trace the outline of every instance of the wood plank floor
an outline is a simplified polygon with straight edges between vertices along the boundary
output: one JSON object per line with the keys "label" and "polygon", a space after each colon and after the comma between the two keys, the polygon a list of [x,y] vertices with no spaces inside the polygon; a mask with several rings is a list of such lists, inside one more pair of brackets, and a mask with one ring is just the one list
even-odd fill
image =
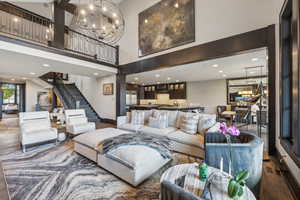
{"label": "wood plank floor", "polygon": [[[263,164],[263,172],[262,187],[261,192],[260,199],[265,200],[297,200],[294,199],[290,190],[284,178],[278,170],[277,160],[271,156]],[[0,122],[0,155],[12,152],[19,150],[19,137],[18,139],[19,132],[17,119],[13,118],[8,118],[10,119],[5,119]],[[1,165],[0,166],[0,200],[7,200],[9,199],[3,172]],[[111,127],[115,127],[115,125],[106,123],[97,123],[96,125],[97,129]]]}

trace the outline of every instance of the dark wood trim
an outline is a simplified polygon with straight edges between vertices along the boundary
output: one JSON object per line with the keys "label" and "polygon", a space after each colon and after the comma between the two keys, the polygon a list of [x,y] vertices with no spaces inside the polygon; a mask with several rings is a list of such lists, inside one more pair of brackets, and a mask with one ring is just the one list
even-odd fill
{"label": "dark wood trim", "polygon": [[53,26],[54,28],[54,37],[52,42],[51,43],[54,47],[62,49],[64,49],[65,43],[65,11],[63,7],[61,6],[59,2],[55,1],[54,2],[54,14],[53,12],[54,18]]}
{"label": "dark wood trim", "polygon": [[[275,25],[270,25],[270,26],[252,31],[240,34],[226,38],[214,41],[188,48],[157,56],[119,66],[121,73],[126,75],[167,68],[196,62],[203,61],[246,53],[258,50],[264,48],[268,48],[269,86],[270,93],[269,102],[269,115],[270,119],[269,128],[269,152],[271,155],[275,153],[276,125],[276,69],[275,38]],[[121,113],[125,113],[125,101],[123,106],[118,104],[123,102],[117,100],[117,107],[124,110],[118,111]]]}
{"label": "dark wood trim", "polygon": [[116,76],[116,117],[121,116],[127,115],[126,114],[126,75],[124,74],[119,70],[118,69],[118,73]]}
{"label": "dark wood trim", "polygon": [[93,58],[90,58],[72,53],[67,50],[65,50],[53,47],[45,46],[34,43],[21,40],[14,38],[8,37],[4,35],[0,35],[0,41],[10,42],[11,43],[36,49],[48,52],[57,54],[74,58],[86,61],[91,62],[102,65],[111,67],[118,68],[118,67],[119,66],[108,63],[97,60]]}
{"label": "dark wood trim", "polygon": [[269,96],[268,101],[268,117],[269,115],[268,138],[269,154],[271,155],[275,154],[276,150],[276,97],[276,35],[275,37],[276,33],[275,25],[272,25],[268,27],[267,32],[267,41],[268,63],[268,73],[269,71],[268,78],[268,94]]}
{"label": "dark wood trim", "polygon": [[276,151],[276,158],[278,159],[280,166],[280,171],[282,175],[283,175],[288,186],[291,190],[292,194],[295,199],[298,199],[300,196],[300,182],[299,184],[295,176],[292,172],[290,168],[288,166],[286,162],[281,154],[277,149]]}
{"label": "dark wood trim", "polygon": [[112,119],[103,118],[102,117],[101,122],[106,123],[112,124],[115,125],[117,124],[117,121]]}
{"label": "dark wood trim", "polygon": [[[299,33],[300,23],[300,10],[299,6],[300,4],[299,0],[286,0],[282,8],[280,15],[280,47],[279,45],[280,58],[280,118],[283,119],[283,104],[285,103],[283,100],[284,93],[283,92],[283,76],[282,78],[283,69],[287,69],[288,65],[292,66],[291,67],[291,71],[292,81],[290,90],[291,96],[292,112],[290,118],[291,134],[286,133],[290,131],[285,131],[283,127],[283,120],[281,120],[280,139],[280,143],[285,150],[297,166],[300,168],[300,128],[299,124],[300,114],[300,109],[299,105],[300,99],[300,85],[299,87],[300,76],[299,72],[300,72],[299,62],[300,56],[300,43],[299,45],[300,37]],[[287,48],[284,42],[286,38],[292,40],[287,44],[290,44],[292,49],[285,51]],[[286,28],[287,25],[292,26],[287,29]]]}

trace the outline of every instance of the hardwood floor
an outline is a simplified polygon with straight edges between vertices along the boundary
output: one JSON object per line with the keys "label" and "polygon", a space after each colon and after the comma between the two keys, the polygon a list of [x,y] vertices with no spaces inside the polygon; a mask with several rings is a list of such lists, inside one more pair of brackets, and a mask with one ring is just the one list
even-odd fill
{"label": "hardwood floor", "polygon": [[[268,160],[263,162],[263,172],[262,187],[261,192],[260,199],[265,200],[297,200],[294,199],[290,190],[283,177],[278,169],[277,161],[274,157],[270,156]],[[19,137],[18,139],[19,132],[17,120],[16,118],[8,118],[10,119],[5,119],[0,122],[0,155],[5,154],[19,150]],[[0,200],[7,200],[9,199],[3,172],[1,164],[0,167]],[[97,123],[96,125],[97,129],[111,127],[115,127],[115,125],[106,123]]]}

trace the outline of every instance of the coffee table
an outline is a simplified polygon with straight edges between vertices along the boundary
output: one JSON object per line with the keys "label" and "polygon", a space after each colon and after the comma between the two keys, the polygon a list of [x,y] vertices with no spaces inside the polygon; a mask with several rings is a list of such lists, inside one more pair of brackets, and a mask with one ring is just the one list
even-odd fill
{"label": "coffee table", "polygon": [[[183,164],[174,166],[165,171],[161,178],[160,182],[166,180],[170,182],[175,184],[175,181],[184,176],[185,176],[184,182],[182,187],[186,190],[200,197],[203,191],[205,186],[205,182],[201,181],[199,178],[199,174],[198,163],[193,163],[191,164]],[[225,177],[227,176],[229,178],[224,178],[222,184],[216,185],[214,183],[214,185],[211,189],[214,199],[231,200],[232,200],[227,194],[227,189],[230,175],[224,172],[221,173],[224,173]],[[246,187],[244,193],[244,195],[239,199],[242,200],[254,200],[256,199],[254,195],[250,190],[250,189]],[[215,172],[220,172],[220,170],[209,166],[208,169],[208,173],[209,175]]]}

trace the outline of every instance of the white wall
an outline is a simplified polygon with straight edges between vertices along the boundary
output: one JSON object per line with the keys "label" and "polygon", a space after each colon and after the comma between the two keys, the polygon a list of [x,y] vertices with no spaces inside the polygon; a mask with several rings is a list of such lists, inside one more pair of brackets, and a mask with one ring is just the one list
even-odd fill
{"label": "white wall", "polygon": [[207,108],[206,112],[211,113],[215,113],[216,111],[216,107],[219,105],[225,105],[227,104],[226,97],[227,99],[226,90],[226,81],[227,80],[224,79],[220,80],[212,80],[208,81],[192,82],[188,82],[187,85],[187,102],[190,104],[196,105],[203,106]]}
{"label": "white wall", "polygon": [[[116,76],[114,75],[112,76],[103,77],[98,79],[97,80],[97,91],[95,91],[96,97],[95,99],[97,103],[96,104],[94,108],[100,116],[102,118],[115,120],[116,118]],[[114,94],[112,95],[103,95],[103,84],[107,84],[105,83],[113,83],[114,87]]]}
{"label": "white wall", "polygon": [[195,0],[196,14],[195,18],[196,32],[196,42],[174,48],[142,58],[138,58],[138,14],[156,3],[160,0],[126,0],[121,3],[121,9],[124,15],[126,24],[125,29],[125,33],[119,43],[120,45],[120,64],[124,64],[139,60],[163,54],[177,50],[216,40],[238,34],[265,27],[278,22],[279,13],[283,0]]}
{"label": "white wall", "polygon": [[26,83],[26,112],[30,112],[35,111],[35,106],[37,103],[37,94],[40,92],[45,92],[49,91],[29,80],[27,80]]}
{"label": "white wall", "polygon": [[75,84],[81,92],[93,107],[95,107],[97,103],[95,97],[96,99],[96,91],[100,89],[97,88],[97,79],[92,77],[83,76],[75,75],[69,75],[69,82],[71,83],[75,83]]}

